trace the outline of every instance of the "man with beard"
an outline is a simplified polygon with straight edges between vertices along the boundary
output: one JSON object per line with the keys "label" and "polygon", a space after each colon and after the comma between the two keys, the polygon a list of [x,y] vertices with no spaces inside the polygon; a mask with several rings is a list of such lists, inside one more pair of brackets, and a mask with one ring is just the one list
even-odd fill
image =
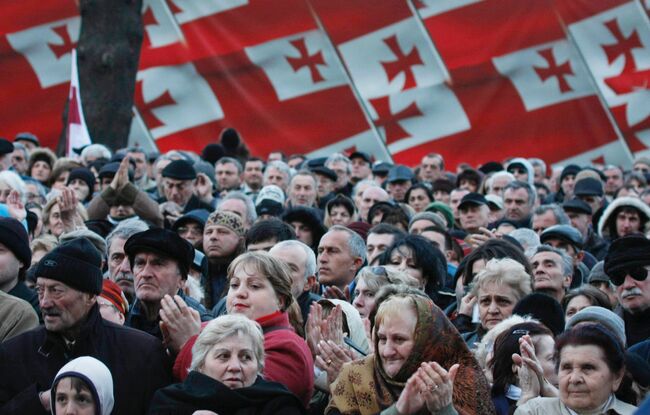
{"label": "man with beard", "polygon": [[135,219],[130,219],[120,223],[106,238],[108,270],[108,278],[118,284],[122,290],[130,304],[133,304],[135,298],[134,285],[134,280],[130,265],[125,253],[124,248],[125,243],[132,235],[147,230],[148,226],[143,221]]}
{"label": "man with beard", "polygon": [[641,235],[631,235],[620,238],[613,242],[605,259],[604,270],[616,287],[617,296],[619,301],[619,307],[615,310],[624,320],[628,347],[650,338],[650,295],[650,281],[648,274],[650,267],[650,241]]}

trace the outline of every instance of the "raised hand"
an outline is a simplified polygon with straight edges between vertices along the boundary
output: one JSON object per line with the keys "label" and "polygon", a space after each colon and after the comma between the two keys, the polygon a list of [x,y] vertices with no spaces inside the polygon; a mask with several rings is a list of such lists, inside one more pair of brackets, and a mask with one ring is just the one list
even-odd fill
{"label": "raised hand", "polygon": [[453,383],[459,368],[458,364],[453,365],[448,371],[446,370],[436,362],[424,362],[413,376],[425,401],[426,408],[432,413],[436,413],[451,404],[453,399]]}
{"label": "raised hand", "polygon": [[177,352],[181,350],[184,344],[193,336],[200,332],[201,324],[200,316],[198,312],[187,305],[183,299],[177,295],[173,297],[166,295],[161,301],[161,308],[159,312],[161,319],[161,328],[166,346]]}
{"label": "raised hand", "polygon": [[11,191],[7,199],[6,203],[10,216],[17,220],[21,222],[26,218],[27,214],[19,193],[15,190],[11,190]]}

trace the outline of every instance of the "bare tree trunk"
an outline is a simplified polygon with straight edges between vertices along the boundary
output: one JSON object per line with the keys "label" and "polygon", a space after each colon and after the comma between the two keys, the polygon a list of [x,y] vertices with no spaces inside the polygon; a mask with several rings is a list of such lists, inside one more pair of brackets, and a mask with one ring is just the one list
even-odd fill
{"label": "bare tree trunk", "polygon": [[[127,145],[132,116],[132,110],[135,81],[143,35],[141,12],[142,8],[142,0],[79,0],[79,8],[82,21],[77,49],[81,98],[83,105],[84,114],[93,143],[102,143],[114,151]],[[62,150],[65,142],[65,131],[63,132],[57,149]],[[64,111],[64,121],[67,121],[68,103]]]}

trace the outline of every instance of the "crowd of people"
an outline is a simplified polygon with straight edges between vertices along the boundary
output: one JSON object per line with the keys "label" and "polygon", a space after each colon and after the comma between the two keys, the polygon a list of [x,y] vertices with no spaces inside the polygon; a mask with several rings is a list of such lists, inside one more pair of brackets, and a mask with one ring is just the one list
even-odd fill
{"label": "crowd of people", "polygon": [[252,155],[236,130],[226,129],[217,143],[208,144],[200,154],[181,150],[152,155],[135,146],[112,151],[99,143],[86,146],[74,157],[58,157],[29,132],[17,135],[13,141],[0,139],[0,414],[369,414],[650,414],[650,239],[650,158],[636,158],[630,170],[614,165],[567,165],[551,169],[542,159],[515,157],[474,166],[462,164],[450,172],[442,154],[430,153],[412,167],[376,160],[362,151],[317,158],[273,152],[264,159]]}

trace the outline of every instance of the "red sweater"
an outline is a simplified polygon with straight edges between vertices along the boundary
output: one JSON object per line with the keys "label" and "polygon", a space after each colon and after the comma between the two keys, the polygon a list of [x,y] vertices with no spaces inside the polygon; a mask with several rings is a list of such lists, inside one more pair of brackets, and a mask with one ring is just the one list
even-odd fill
{"label": "red sweater", "polygon": [[[301,400],[307,408],[312,395],[314,386],[313,359],[305,340],[298,336],[290,325],[287,313],[277,312],[257,320],[264,332],[264,340],[265,358],[263,375],[265,379],[283,384]],[[187,376],[192,357],[192,348],[198,335],[189,339],[177,356],[174,366],[174,377],[180,381],[184,380]],[[203,323],[203,328],[208,323]]]}

